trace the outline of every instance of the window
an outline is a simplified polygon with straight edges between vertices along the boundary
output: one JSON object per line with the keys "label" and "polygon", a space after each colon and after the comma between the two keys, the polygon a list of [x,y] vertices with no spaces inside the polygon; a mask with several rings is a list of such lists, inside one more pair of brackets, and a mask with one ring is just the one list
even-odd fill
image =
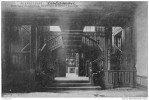
{"label": "window", "polygon": [[85,26],[83,30],[83,32],[95,32],[95,26]]}
{"label": "window", "polygon": [[123,49],[121,48],[122,46],[122,38],[121,33],[123,32],[120,32],[120,33],[114,36],[114,43],[119,49]]}
{"label": "window", "polygon": [[124,37],[123,34],[123,29],[120,27],[112,27],[112,44],[114,48],[113,47],[114,52],[114,54],[117,50],[122,51],[122,41]]}
{"label": "window", "polygon": [[61,32],[61,30],[59,26],[50,26],[49,31],[52,31]]}

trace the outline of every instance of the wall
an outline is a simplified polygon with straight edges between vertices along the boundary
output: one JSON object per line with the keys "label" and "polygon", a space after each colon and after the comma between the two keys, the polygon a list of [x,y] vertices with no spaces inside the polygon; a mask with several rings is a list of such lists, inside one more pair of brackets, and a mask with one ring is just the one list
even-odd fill
{"label": "wall", "polygon": [[[9,25],[5,24],[3,27],[3,30],[2,35],[4,38],[3,42],[2,40],[3,47],[2,51],[4,54],[2,55],[3,59],[2,71],[3,75],[2,80],[2,92],[25,92],[34,88],[35,84],[35,79],[34,77],[35,73],[34,69],[30,69],[28,64],[24,62],[24,55],[21,51],[21,50],[24,46],[22,44],[23,40],[21,36],[26,34],[20,33],[20,31],[14,31],[16,27],[15,26],[17,25]],[[20,36],[19,38],[19,34],[21,34]],[[14,56],[15,54],[15,58]],[[27,57],[26,59],[28,59]],[[29,54],[28,55],[29,57]]]}
{"label": "wall", "polygon": [[138,4],[138,8],[136,10],[134,20],[134,32],[136,36],[136,61],[137,75],[143,76],[147,76],[148,74],[148,48],[147,49],[148,45],[148,24],[147,9],[148,5],[147,7],[147,2],[145,3],[140,3]]}
{"label": "wall", "polygon": [[139,3],[134,16],[134,30],[136,41],[135,40],[136,46],[136,61],[137,77],[138,75],[137,79],[137,82],[138,84],[147,86],[147,82],[148,70],[148,13],[147,9],[148,11],[148,6],[147,2],[141,2],[143,3]]}

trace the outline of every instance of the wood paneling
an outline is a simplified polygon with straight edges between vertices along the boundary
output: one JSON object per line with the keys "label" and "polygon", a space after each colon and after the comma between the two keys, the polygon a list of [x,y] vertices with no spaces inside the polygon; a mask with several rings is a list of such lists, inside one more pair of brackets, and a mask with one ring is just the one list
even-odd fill
{"label": "wood paneling", "polygon": [[135,87],[136,85],[136,77],[135,79],[136,75],[136,70],[121,70],[117,71],[113,70],[108,70],[110,71],[105,71],[105,77],[106,81],[105,79],[106,84],[105,84],[107,88],[111,88],[116,87],[114,88],[119,87]]}

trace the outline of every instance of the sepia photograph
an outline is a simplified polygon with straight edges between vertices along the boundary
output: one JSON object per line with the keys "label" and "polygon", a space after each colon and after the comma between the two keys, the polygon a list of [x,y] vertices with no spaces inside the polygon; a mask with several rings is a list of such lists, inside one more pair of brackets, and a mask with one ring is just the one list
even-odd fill
{"label": "sepia photograph", "polygon": [[87,97],[97,98],[116,97],[116,98],[137,97],[148,98],[148,1],[1,1],[1,97],[4,98],[24,97],[35,98],[33,97],[53,98],[72,97],[70,98]]}

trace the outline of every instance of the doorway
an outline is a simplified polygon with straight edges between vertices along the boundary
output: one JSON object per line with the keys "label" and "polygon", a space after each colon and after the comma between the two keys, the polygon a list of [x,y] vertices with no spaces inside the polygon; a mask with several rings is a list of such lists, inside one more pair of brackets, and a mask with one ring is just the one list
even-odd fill
{"label": "doorway", "polygon": [[73,77],[78,76],[78,61],[79,63],[78,59],[79,61],[78,54],[79,53],[67,53],[66,58],[66,77]]}

